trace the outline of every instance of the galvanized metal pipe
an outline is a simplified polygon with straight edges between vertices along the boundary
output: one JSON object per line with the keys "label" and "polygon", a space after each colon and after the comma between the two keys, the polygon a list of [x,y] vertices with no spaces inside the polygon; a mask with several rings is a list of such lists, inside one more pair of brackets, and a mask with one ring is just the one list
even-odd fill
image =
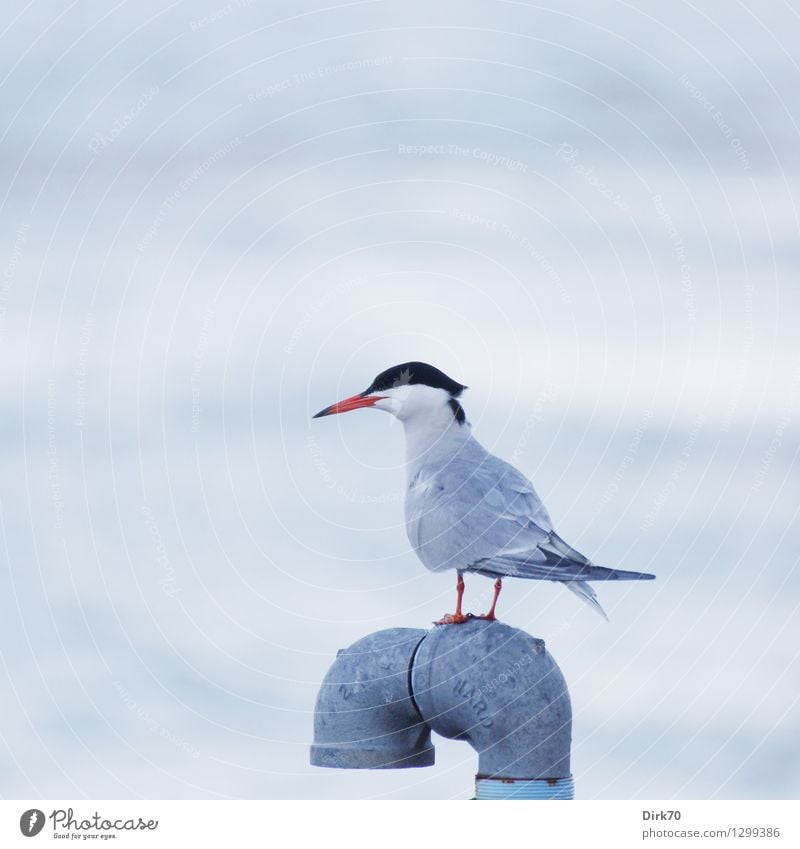
{"label": "galvanized metal pipe", "polygon": [[390,629],[374,633],[339,652],[320,689],[315,712],[314,743],[311,748],[312,765],[345,768],[403,768],[433,765],[435,751],[430,741],[431,729],[447,738],[465,740],[480,754],[475,798],[572,798],[573,790],[570,772],[571,708],[565,680],[542,641],[502,623],[475,619],[461,625],[439,626],[429,631],[413,629]]}

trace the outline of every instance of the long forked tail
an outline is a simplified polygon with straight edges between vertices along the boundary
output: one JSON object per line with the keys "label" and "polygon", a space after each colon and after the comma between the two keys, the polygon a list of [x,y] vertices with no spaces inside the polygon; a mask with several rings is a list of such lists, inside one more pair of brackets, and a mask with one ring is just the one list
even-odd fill
{"label": "long forked tail", "polygon": [[500,554],[475,562],[470,569],[494,577],[512,577],[555,581],[567,583],[573,582],[631,580],[653,580],[655,575],[647,573],[614,569],[594,565],[576,551],[572,557],[552,553],[540,545],[533,560],[529,552]]}
{"label": "long forked tail", "polygon": [[611,569],[587,563],[579,569],[580,580],[567,580],[561,581],[565,586],[595,610],[608,622],[608,617],[598,600],[595,592],[587,581],[592,580],[604,581],[611,580],[651,580],[655,578],[653,574],[622,570]]}
{"label": "long forked tail", "polygon": [[653,580],[656,576],[652,574],[639,572],[614,569],[599,566],[591,565],[580,570],[580,578],[583,580],[599,580],[603,581],[608,580]]}
{"label": "long forked tail", "polygon": [[595,610],[608,622],[608,617],[604,610],[600,604],[595,592],[588,583],[581,581],[562,582],[563,584],[582,600]]}
{"label": "long forked tail", "polygon": [[[612,569],[592,565],[581,570],[581,577],[590,580],[652,580],[656,576],[646,573]],[[594,590],[586,580],[573,580],[560,582],[600,614],[607,622],[609,618],[601,605]]]}

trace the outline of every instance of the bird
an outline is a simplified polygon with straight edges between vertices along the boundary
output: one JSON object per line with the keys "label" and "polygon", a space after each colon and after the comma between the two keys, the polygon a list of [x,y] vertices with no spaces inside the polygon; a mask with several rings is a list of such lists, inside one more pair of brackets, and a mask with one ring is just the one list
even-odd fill
{"label": "bird", "polygon": [[[530,480],[511,464],[487,451],[474,436],[460,399],[467,388],[437,368],[424,362],[407,362],[381,371],[364,391],[322,409],[312,417],[320,418],[360,409],[382,410],[391,414],[404,425],[406,456],[405,524],[409,542],[424,566],[432,572],[456,569],[456,610],[434,623],[443,625],[460,624],[472,617],[494,621],[503,580],[509,577],[560,582],[608,620],[590,581],[653,580],[654,574],[598,566],[562,539],[556,532],[549,514]],[[462,612],[465,573],[474,573],[494,579],[494,594],[490,610],[479,618]]]}

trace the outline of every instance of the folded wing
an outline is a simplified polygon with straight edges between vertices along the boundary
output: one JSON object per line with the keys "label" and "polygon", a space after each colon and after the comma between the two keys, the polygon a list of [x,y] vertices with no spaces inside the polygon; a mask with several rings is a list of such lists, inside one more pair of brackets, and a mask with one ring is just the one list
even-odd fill
{"label": "folded wing", "polygon": [[414,545],[424,564],[434,570],[455,568],[496,577],[513,577],[564,582],[581,582],[599,580],[633,580],[652,579],[654,575],[595,566],[582,554],[570,546],[553,530],[551,520],[531,483],[513,466],[487,452],[481,457],[455,458],[429,476],[425,497],[416,505]]}

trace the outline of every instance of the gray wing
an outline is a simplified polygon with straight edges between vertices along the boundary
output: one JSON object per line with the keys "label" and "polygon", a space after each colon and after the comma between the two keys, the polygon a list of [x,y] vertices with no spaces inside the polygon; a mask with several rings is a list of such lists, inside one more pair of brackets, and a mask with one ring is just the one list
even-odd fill
{"label": "gray wing", "polygon": [[[453,458],[438,468],[423,468],[412,483],[407,502],[409,536],[423,563],[431,570],[455,568],[501,575],[511,573],[511,560],[521,556],[539,558],[543,566],[546,561],[538,546],[546,543],[553,527],[550,518],[530,481],[515,468],[501,459],[482,451],[471,456]],[[497,559],[490,567],[487,561]]]}
{"label": "gray wing", "polygon": [[501,459],[485,453],[482,458],[457,458],[426,476],[424,468],[416,485],[421,489],[416,498],[409,498],[409,534],[420,558],[427,567],[435,571],[453,568],[498,577],[516,577],[567,582],[591,580],[631,579],[651,576],[596,566],[556,534],[549,516],[530,481],[515,468]]}

